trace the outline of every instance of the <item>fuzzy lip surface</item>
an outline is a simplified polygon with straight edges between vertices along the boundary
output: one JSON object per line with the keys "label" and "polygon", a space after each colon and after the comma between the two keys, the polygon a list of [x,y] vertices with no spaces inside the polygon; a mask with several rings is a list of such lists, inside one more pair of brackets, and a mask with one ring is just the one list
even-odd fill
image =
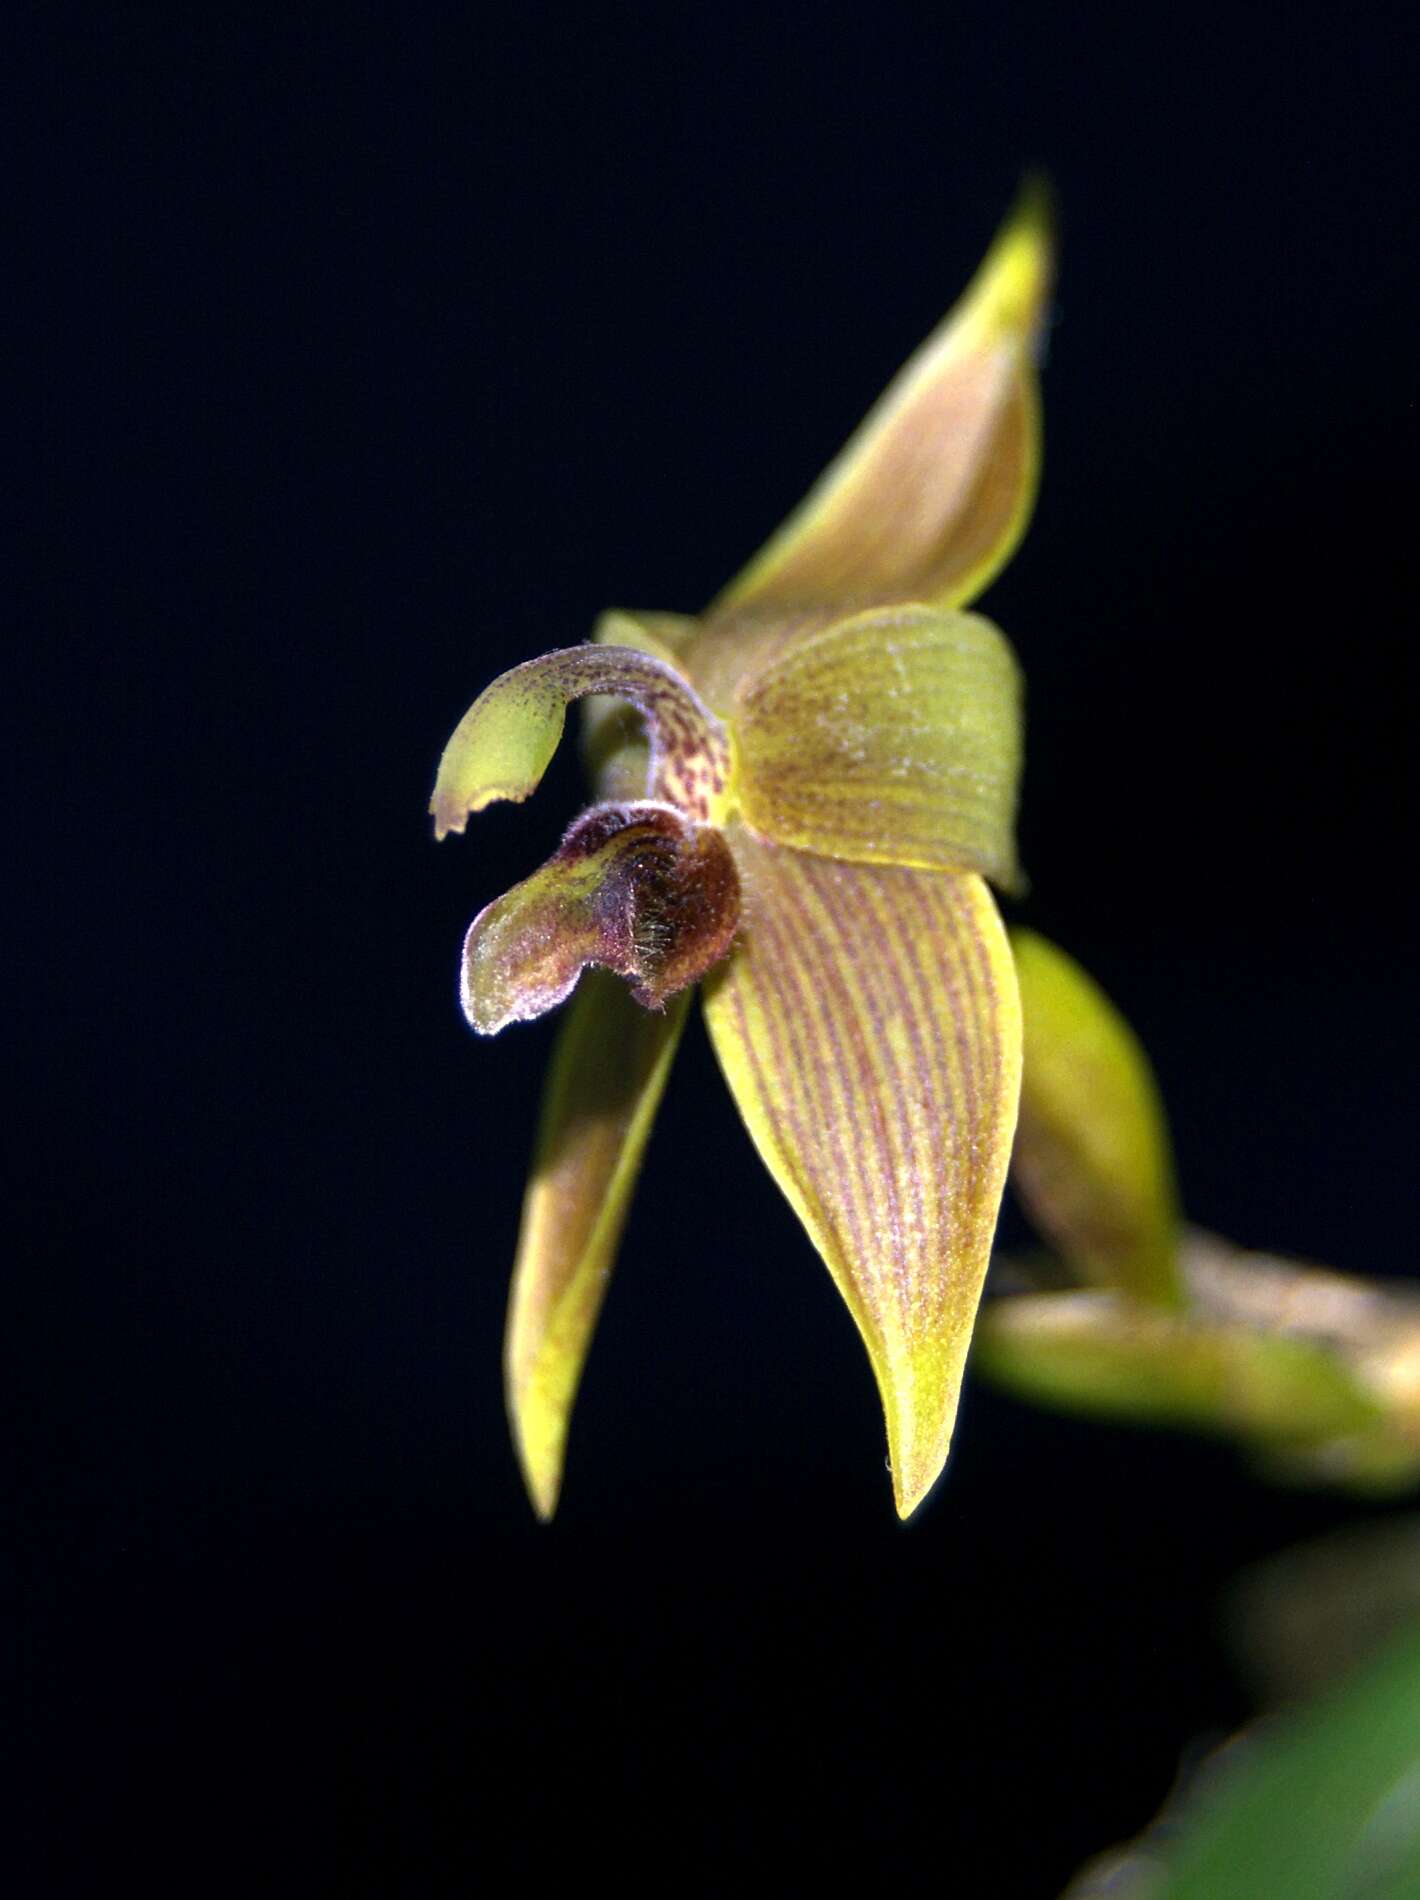
{"label": "fuzzy lip surface", "polygon": [[564,1001],[588,966],[602,967],[628,980],[637,1003],[658,1010],[674,995],[694,983],[725,956],[733,941],[740,913],[739,879],[730,850],[719,832],[694,823],[670,806],[646,803],[595,806],[573,822],[555,855],[534,875],[486,907],[472,923],[464,945],[461,993],[466,1018],[481,1034],[494,1034],[511,1022],[535,1018]]}

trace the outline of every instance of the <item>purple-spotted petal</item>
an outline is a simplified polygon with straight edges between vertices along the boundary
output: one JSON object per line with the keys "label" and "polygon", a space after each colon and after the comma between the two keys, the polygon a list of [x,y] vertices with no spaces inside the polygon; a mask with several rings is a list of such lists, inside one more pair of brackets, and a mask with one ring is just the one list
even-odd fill
{"label": "purple-spotted petal", "polygon": [[637,649],[591,643],[546,654],[504,673],[485,690],[461,720],[443,753],[430,806],[437,838],[464,830],[467,818],[497,800],[524,801],[537,787],[561,740],[568,703],[590,695],[613,695],[630,702],[645,716],[651,743],[646,795],[672,803],[696,818],[707,819],[729,776],[728,742],[723,728],[679,671],[665,660]]}
{"label": "purple-spotted petal", "polygon": [[[598,802],[622,802],[644,797],[650,774],[650,743],[645,715],[624,698],[592,694],[581,701],[581,750]],[[682,657],[696,629],[694,619],[665,612],[613,609],[600,614],[592,636],[596,644],[634,649],[652,656],[677,673],[684,673]]]}

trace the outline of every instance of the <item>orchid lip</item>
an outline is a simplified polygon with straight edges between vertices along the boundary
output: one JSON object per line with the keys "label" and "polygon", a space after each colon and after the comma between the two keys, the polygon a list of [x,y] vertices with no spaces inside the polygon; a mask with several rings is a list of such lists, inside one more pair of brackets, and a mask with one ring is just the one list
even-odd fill
{"label": "orchid lip", "polygon": [[673,805],[646,801],[593,807],[573,822],[554,856],[538,872],[486,907],[470,926],[463,952],[461,998],[467,1020],[478,1033],[493,1035],[511,1022],[539,1017],[566,999],[587,966],[605,968],[627,979],[637,1002],[656,1010],[718,963],[730,949],[739,922],[739,882],[733,858],[719,831],[692,822]]}

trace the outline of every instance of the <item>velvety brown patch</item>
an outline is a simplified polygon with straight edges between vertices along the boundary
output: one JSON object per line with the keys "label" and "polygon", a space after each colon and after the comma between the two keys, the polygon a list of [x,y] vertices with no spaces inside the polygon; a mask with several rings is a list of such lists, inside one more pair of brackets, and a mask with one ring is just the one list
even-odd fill
{"label": "velvety brown patch", "polygon": [[669,805],[634,803],[593,807],[572,824],[558,850],[540,871],[486,908],[475,920],[465,941],[462,995],[466,1017],[481,1033],[495,1033],[510,1021],[536,1017],[565,999],[588,964],[606,968],[628,979],[635,1000],[654,1009],[700,978],[728,952],[739,921],[739,882],[730,852],[719,832],[693,823]]}

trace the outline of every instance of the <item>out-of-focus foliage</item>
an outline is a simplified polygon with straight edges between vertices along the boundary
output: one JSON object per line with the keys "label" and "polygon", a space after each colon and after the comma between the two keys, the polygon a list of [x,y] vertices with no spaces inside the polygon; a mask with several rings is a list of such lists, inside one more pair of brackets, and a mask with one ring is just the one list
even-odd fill
{"label": "out-of-focus foliage", "polygon": [[1065,1900],[1413,1900],[1420,1891],[1420,1623],[1412,1623],[1384,1651],[1306,1708],[1264,1721],[1226,1745],[1140,1841],[1093,1864],[1069,1887]]}
{"label": "out-of-focus foliage", "polygon": [[1246,1251],[1197,1229],[1178,1229],[1168,1126],[1144,1051],[1113,1005],[1064,953],[1031,933],[1014,933],[1027,1052],[1013,1174],[1027,1209],[1058,1257],[1000,1263],[997,1281],[1018,1289],[986,1302],[978,1324],[974,1365],[1024,1399],[1120,1421],[1193,1430],[1239,1439],[1266,1475],[1281,1481],[1334,1485],[1366,1495],[1404,1490],[1420,1479],[1420,1301],[1410,1289],[1368,1282],[1297,1261]]}
{"label": "out-of-focus foliage", "polygon": [[1367,1519],[1249,1565],[1228,1587],[1225,1606],[1229,1645],[1262,1706],[1268,1707],[1313,1695],[1359,1666],[1412,1621],[1420,1625],[1420,1515],[1409,1513]]}

